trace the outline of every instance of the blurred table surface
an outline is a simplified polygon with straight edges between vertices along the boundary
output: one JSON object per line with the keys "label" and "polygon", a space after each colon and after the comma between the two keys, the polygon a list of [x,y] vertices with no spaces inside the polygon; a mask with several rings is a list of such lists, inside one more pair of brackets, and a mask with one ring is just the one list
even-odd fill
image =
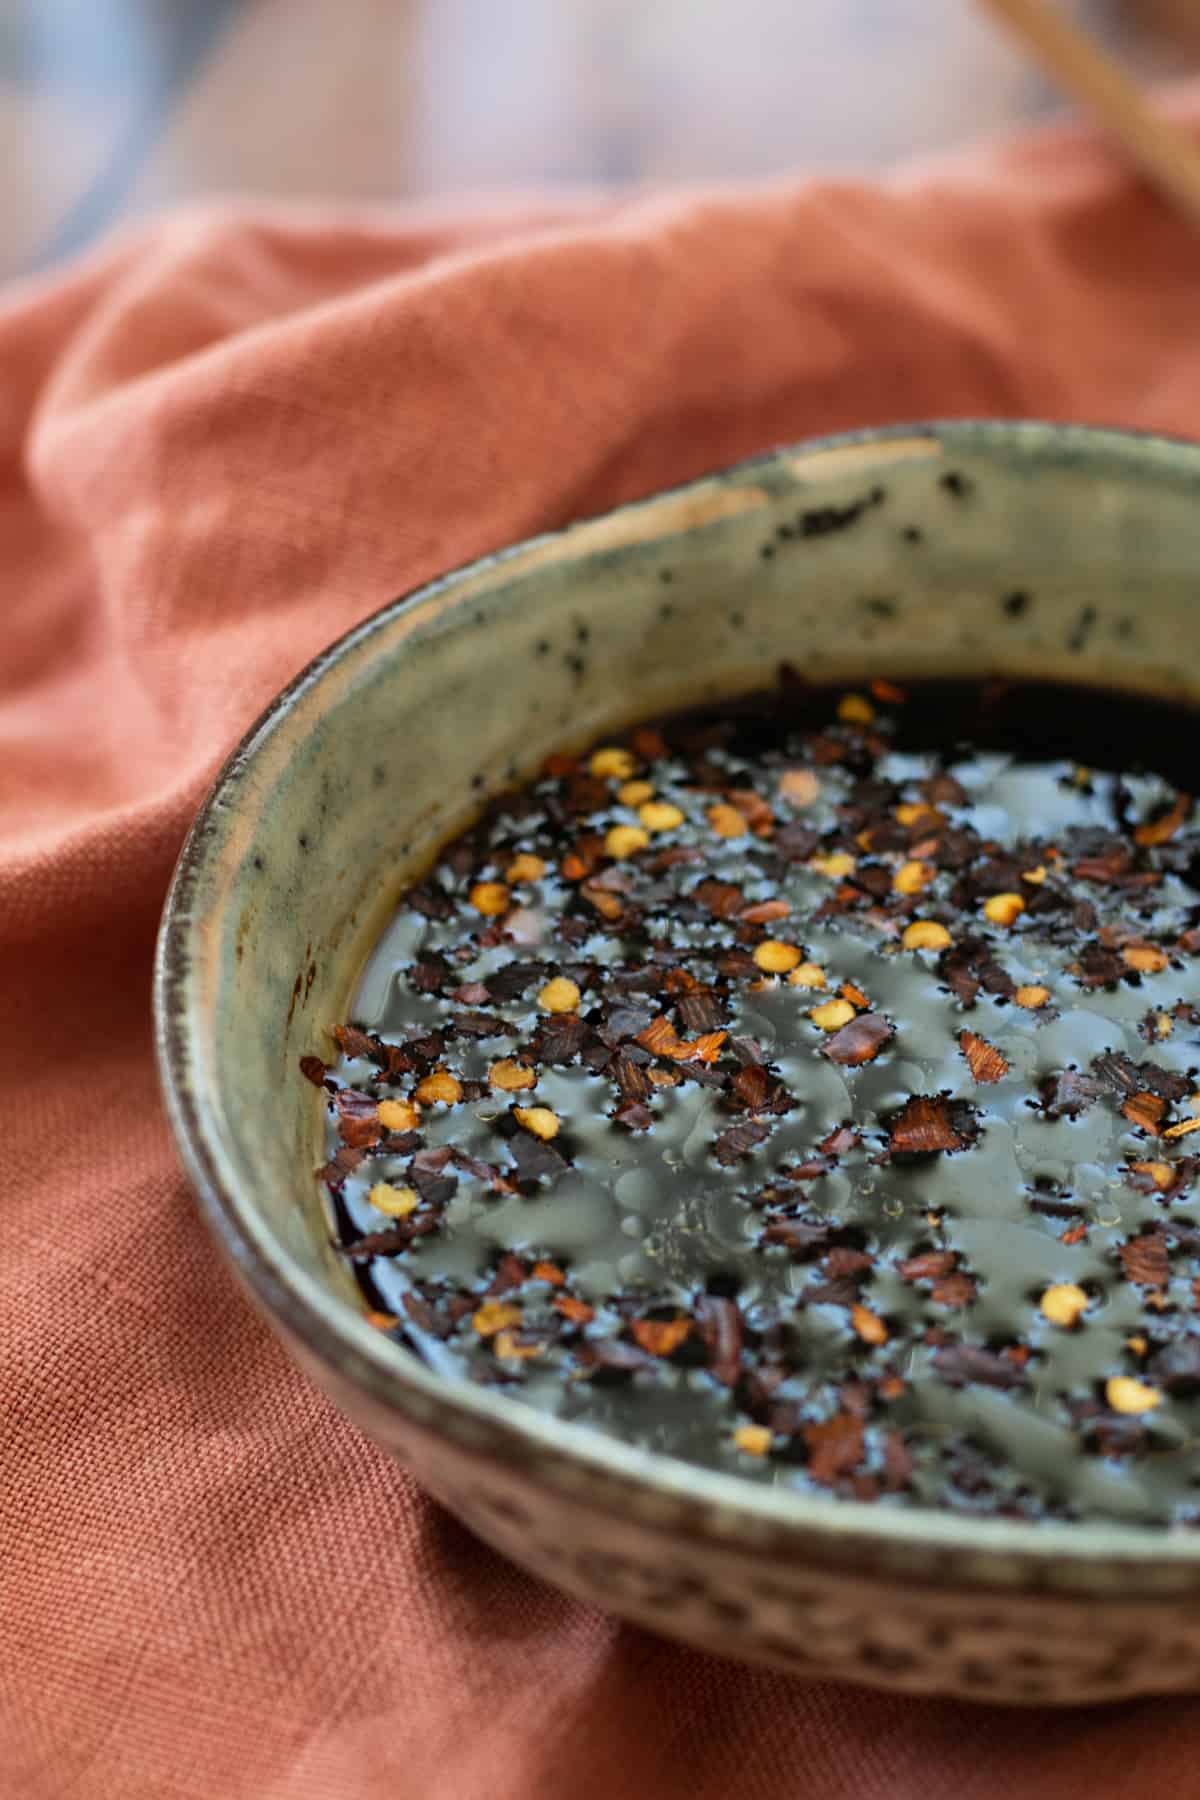
{"label": "blurred table surface", "polygon": [[[970,0],[0,0],[0,275],[52,264],[113,224],[183,198],[224,193],[396,200],[546,185],[655,183],[815,170],[865,170],[1048,114],[1058,103],[1048,84]],[[1151,78],[1200,68],[1200,0],[1056,0],[1088,25],[1138,73]]]}

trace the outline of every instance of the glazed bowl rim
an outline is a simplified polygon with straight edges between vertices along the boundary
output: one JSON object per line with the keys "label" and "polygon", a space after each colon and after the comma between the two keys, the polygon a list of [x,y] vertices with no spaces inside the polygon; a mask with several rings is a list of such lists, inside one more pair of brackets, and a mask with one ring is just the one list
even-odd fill
{"label": "glazed bowl rim", "polygon": [[[636,1515],[639,1492],[675,1505],[669,1528],[729,1542],[747,1534],[758,1549],[813,1553],[823,1541],[893,1553],[943,1551],[969,1557],[975,1580],[986,1586],[988,1562],[1020,1567],[1040,1586],[1052,1565],[1089,1563],[1184,1569],[1200,1565],[1200,1536],[1120,1522],[1037,1522],[967,1516],[928,1506],[890,1507],[817,1496],[690,1464],[673,1456],[636,1447],[589,1426],[557,1420],[497,1391],[442,1377],[368,1324],[332,1288],[300,1266],[269,1226],[254,1197],[227,1184],[219,1168],[217,1109],[208,1102],[190,1052],[193,899],[209,859],[220,860],[225,829],[261,748],[332,670],[398,617],[534,551],[569,547],[573,536],[602,520],[641,516],[670,501],[784,461],[802,474],[805,461],[835,452],[930,439],[948,451],[1014,452],[1034,459],[1054,447],[1102,459],[1121,457],[1152,467],[1155,452],[1193,474],[1200,492],[1200,442],[1131,429],[1016,419],[960,419],[896,424],[807,439],[726,465],[674,486],[474,559],[381,606],[320,651],[265,707],[222,765],[186,836],[170,883],[157,940],[153,990],[155,1048],[168,1123],[205,1221],[260,1304],[307,1353],[401,1418],[413,1418],[401,1402],[406,1389],[491,1431],[515,1458],[532,1466],[555,1456],[612,1483],[603,1506]],[[572,1498],[588,1499],[588,1489],[571,1487]]]}

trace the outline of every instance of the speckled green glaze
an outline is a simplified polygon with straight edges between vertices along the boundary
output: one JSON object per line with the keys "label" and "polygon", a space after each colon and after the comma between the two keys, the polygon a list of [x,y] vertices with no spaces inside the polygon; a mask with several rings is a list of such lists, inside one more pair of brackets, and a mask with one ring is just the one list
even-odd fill
{"label": "speckled green glaze", "polygon": [[828,681],[879,669],[900,677],[990,672],[1120,685],[1179,699],[1200,699],[1200,446],[1028,423],[901,428],[794,448],[491,558],[386,608],[327,652],[284,693],[229,759],[185,846],[164,916],[155,986],[159,1051],[170,1119],[206,1216],[247,1286],[303,1365],[340,1405],[482,1536],[574,1594],[705,1647],[814,1674],[1015,1702],[1073,1702],[1200,1687],[1200,1539],[1132,1527],[1039,1525],[857,1507],[698,1470],[532,1412],[499,1392],[446,1382],[362,1321],[348,1279],[329,1251],[311,1172],[319,1153],[320,1102],[295,1065],[344,1007],[399,887],[492,790],[530,774],[547,751],[619,724],[767,684],[782,658]]}

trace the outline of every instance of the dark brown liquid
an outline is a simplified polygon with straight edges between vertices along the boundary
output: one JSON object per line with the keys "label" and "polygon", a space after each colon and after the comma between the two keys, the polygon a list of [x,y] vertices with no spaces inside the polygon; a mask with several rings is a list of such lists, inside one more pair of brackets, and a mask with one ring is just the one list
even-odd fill
{"label": "dark brown liquid", "polygon": [[[342,1245],[390,1234],[354,1262],[371,1307],[396,1318],[395,1335],[441,1370],[505,1387],[535,1406],[706,1465],[855,1498],[1021,1515],[1191,1522],[1200,1504],[1200,1214],[1189,1100],[1200,1079],[1200,837],[1190,821],[1196,715],[1150,702],[1055,686],[930,683],[872,704],[873,719],[837,721],[838,695],[789,685],[718,715],[664,724],[662,755],[644,738],[634,774],[686,817],[622,860],[603,854],[609,828],[640,823],[618,780],[568,768],[496,803],[481,826],[450,847],[398,916],[366,975],[355,1020],[375,1041],[329,1074],[372,1099],[409,1096],[430,1069],[449,1070],[464,1089],[457,1104],[423,1106],[417,1136],[379,1137],[326,1173]],[[547,873],[512,889],[510,909],[489,919],[470,902],[475,883],[501,882],[516,853],[537,855]],[[794,946],[825,975],[821,989],[764,974],[753,958],[765,939]],[[560,974],[582,990],[576,1024],[549,1021],[536,996]],[[384,1218],[367,1198],[378,1182],[413,1188],[420,1204],[405,1220]],[[859,1038],[821,1029],[811,1014],[846,987]],[[537,1081],[528,1091],[496,1091],[488,1070],[523,1058]],[[514,1106],[552,1109],[559,1133],[544,1145],[515,1119]],[[905,949],[902,932],[915,920],[944,927],[951,948]],[[784,771],[811,773],[820,793],[800,806],[780,793]],[[1069,1329],[1043,1311],[1064,1288],[1087,1305]],[[1009,923],[988,916],[990,900],[1016,893],[1024,906]],[[740,809],[745,831],[720,836],[712,808]],[[508,1308],[502,1330],[478,1329],[484,1302]],[[897,874],[927,864],[929,884],[906,893]],[[765,1455],[734,1434],[749,1424],[770,1433]],[[788,916],[760,922],[753,909],[783,900]],[[708,1062],[685,1048],[722,1031]]]}

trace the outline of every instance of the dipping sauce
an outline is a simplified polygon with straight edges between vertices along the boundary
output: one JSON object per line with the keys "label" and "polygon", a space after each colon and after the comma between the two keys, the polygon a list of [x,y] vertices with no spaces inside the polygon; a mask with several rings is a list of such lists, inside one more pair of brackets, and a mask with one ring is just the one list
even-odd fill
{"label": "dipping sauce", "polygon": [[1189,1524],[1200,1517],[1200,850],[1191,802],[1196,718],[1158,702],[1035,684],[877,682],[846,693],[792,684],[713,714],[660,722],[548,760],[541,779],[498,800],[407,895],[368,968],[352,1016],[302,1068],[326,1098],[329,1160],[321,1171],[335,1240],[357,1275],[373,1322],[441,1372],[502,1388],[533,1406],[692,1462],[862,1502],[934,1505],[980,1514]]}

